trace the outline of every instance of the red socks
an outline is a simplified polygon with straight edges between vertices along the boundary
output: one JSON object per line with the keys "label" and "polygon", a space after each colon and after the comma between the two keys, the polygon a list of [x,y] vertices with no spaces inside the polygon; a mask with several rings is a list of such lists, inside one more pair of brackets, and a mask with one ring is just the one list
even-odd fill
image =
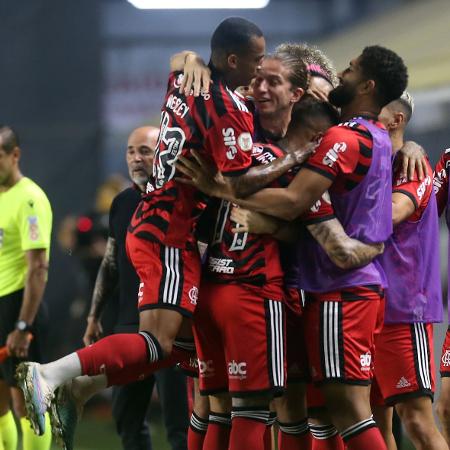
{"label": "red socks", "polygon": [[312,450],[344,450],[345,448],[344,443],[336,428],[332,424],[328,425],[315,425],[311,424],[309,425],[312,438]]}
{"label": "red socks", "polygon": [[191,416],[190,425],[188,429],[187,444],[187,450],[203,450],[203,445],[208,427],[208,420],[197,416],[194,411]]}
{"label": "red socks", "polygon": [[263,407],[259,407],[251,408],[247,407],[239,408],[233,407],[232,416],[232,425],[230,439],[229,450],[264,450],[264,437],[269,417],[269,411]]}
{"label": "red socks", "polygon": [[203,450],[229,450],[229,445],[231,426],[231,419],[230,414],[223,414],[219,413],[211,412],[209,416],[209,421],[205,439],[203,445]]}
{"label": "red socks", "polygon": [[343,439],[348,450],[387,450],[387,448],[384,440],[372,417],[371,417],[348,428],[341,433]]}
{"label": "red socks", "polygon": [[278,445],[281,450],[311,450],[312,446],[311,433],[310,435],[307,419],[293,423],[284,423],[278,422],[280,431],[279,430]]}

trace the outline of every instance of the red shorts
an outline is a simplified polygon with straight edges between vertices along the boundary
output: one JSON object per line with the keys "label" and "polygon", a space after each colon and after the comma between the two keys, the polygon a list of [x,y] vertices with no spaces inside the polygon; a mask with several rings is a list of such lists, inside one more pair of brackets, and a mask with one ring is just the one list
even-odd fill
{"label": "red shorts", "polygon": [[433,355],[433,324],[413,323],[415,324],[400,324],[384,325],[380,334],[375,337],[375,365],[374,374],[385,404],[391,406],[408,398],[426,396],[433,398],[433,394],[435,387],[435,365]]}
{"label": "red shorts", "polygon": [[303,310],[302,306],[301,293],[298,289],[292,288],[287,288],[285,295],[286,329],[286,353],[287,375],[287,382],[306,382],[310,379],[309,370],[304,333],[304,327],[302,314]]}
{"label": "red shorts", "polygon": [[225,285],[202,282],[200,293],[200,302],[194,316],[194,334],[199,363],[199,380],[200,392],[205,395],[228,391],[234,396],[246,396],[256,393],[271,392],[276,395],[282,393],[285,382],[284,325],[284,310],[282,301],[264,298],[259,289],[237,284],[229,284]]}
{"label": "red shorts", "polygon": [[369,385],[373,374],[372,358],[374,353],[374,338],[382,323],[384,312],[384,304],[381,291],[362,288],[352,288],[352,295],[356,299],[344,300],[343,292],[336,292],[308,295],[304,313],[305,333],[311,375],[314,382],[319,383],[329,381],[337,381],[350,384]]}
{"label": "red shorts", "polygon": [[442,377],[450,377],[450,327],[449,327],[446,333],[446,334],[442,348],[440,368],[440,373]]}
{"label": "red shorts", "polygon": [[198,289],[201,271],[200,258],[197,250],[188,250],[175,248],[144,240],[128,232],[126,240],[127,253],[140,279],[140,283],[138,295],[138,305],[139,311],[158,308],[174,309],[184,316],[191,318],[196,307],[198,298]]}

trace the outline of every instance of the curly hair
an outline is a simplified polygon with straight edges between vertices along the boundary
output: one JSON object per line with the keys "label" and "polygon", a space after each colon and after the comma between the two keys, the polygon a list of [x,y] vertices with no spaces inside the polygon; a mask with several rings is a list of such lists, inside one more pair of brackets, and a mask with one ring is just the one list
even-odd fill
{"label": "curly hair", "polygon": [[408,82],[408,73],[407,68],[401,57],[391,50],[377,45],[365,47],[359,59],[359,64],[366,78],[375,80],[375,90],[378,102],[381,107],[401,97],[407,86]]}
{"label": "curly hair", "polygon": [[[301,59],[309,69],[311,75],[321,76],[331,83],[335,87],[338,83],[337,71],[331,61],[318,47],[309,45],[305,43],[284,43],[275,48],[275,53],[287,53],[298,59]],[[320,70],[319,70],[314,66],[318,66]]]}

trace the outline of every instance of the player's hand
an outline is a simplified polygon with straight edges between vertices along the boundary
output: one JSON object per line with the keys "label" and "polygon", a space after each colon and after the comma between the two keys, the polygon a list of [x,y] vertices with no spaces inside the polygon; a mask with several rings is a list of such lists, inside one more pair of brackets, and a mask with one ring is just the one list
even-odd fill
{"label": "player's hand", "polygon": [[233,206],[230,217],[232,221],[238,223],[237,227],[232,228],[233,233],[249,232],[257,234],[275,234],[279,227],[279,222],[275,218],[237,206]]}
{"label": "player's hand", "polygon": [[87,326],[83,338],[83,342],[85,346],[89,346],[100,339],[103,333],[102,326],[99,320],[94,317],[90,316],[87,320]]}
{"label": "player's hand", "polygon": [[6,343],[9,353],[13,356],[20,358],[26,358],[28,355],[29,348],[31,340],[30,336],[31,336],[29,332],[27,332],[16,330],[14,330],[8,335]]}
{"label": "player's hand", "polygon": [[191,150],[192,160],[180,155],[175,166],[187,178],[176,178],[176,180],[182,183],[191,185],[210,196],[215,196],[219,197],[221,192],[227,189],[227,183],[222,175],[216,168],[201,157],[195,150]]}
{"label": "player's hand", "polygon": [[209,86],[211,82],[211,71],[209,68],[199,56],[193,53],[191,53],[186,56],[184,67],[184,75],[178,92],[187,96],[190,95],[194,95],[194,97],[198,97],[201,92],[206,94],[209,90]]}
{"label": "player's hand", "polygon": [[413,141],[407,141],[399,151],[399,156],[396,160],[396,165],[401,165],[401,171],[400,176],[409,178],[407,180],[415,180],[415,172],[420,180],[423,180],[427,171],[427,155],[422,147]]}
{"label": "player's hand", "polygon": [[299,165],[304,163],[310,156],[315,150],[318,144],[317,142],[310,142],[305,146],[293,152],[293,155],[296,161],[296,165]]}
{"label": "player's hand", "polygon": [[307,91],[307,94],[309,94],[316,99],[320,101],[323,101],[328,102],[328,97],[326,93],[322,90],[315,88],[311,89],[310,87]]}

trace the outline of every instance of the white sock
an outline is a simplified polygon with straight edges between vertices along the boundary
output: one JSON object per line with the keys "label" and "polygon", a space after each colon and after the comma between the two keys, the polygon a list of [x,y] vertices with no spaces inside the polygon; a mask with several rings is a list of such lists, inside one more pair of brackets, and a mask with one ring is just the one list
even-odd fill
{"label": "white sock", "polygon": [[49,388],[53,391],[59,386],[65,382],[81,375],[81,364],[78,356],[75,352],[48,364],[43,364],[39,366],[39,371]]}

